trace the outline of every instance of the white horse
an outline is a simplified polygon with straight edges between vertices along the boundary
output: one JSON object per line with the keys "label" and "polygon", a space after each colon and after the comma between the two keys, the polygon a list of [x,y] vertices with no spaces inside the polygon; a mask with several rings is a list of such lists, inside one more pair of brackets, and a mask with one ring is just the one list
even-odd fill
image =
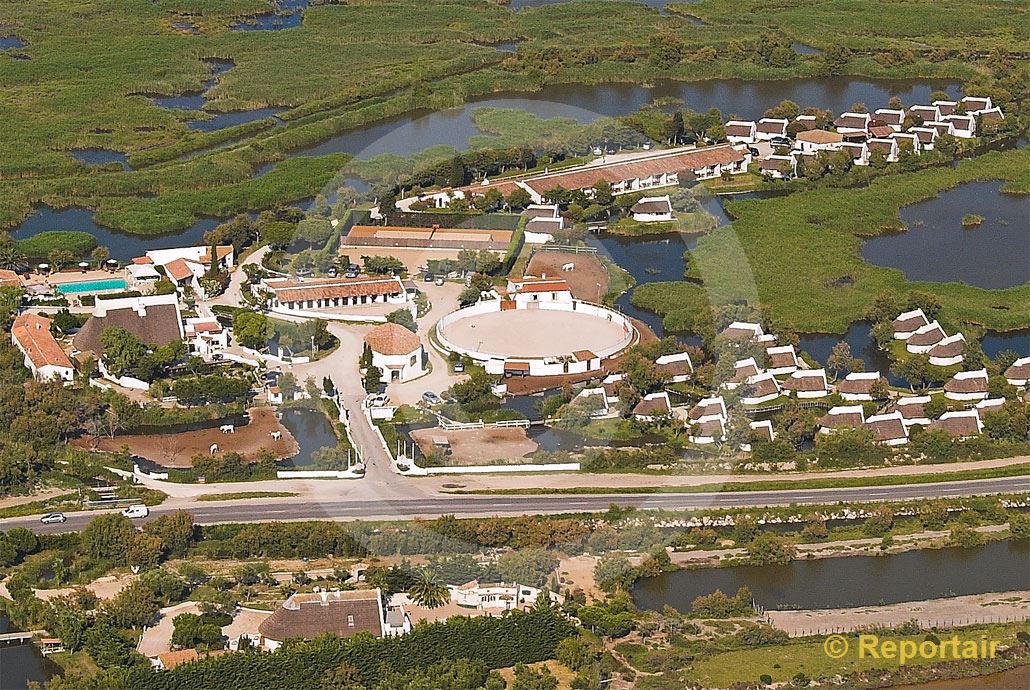
{"label": "white horse", "polygon": [[575,263],[571,262],[570,263],[566,263],[562,265],[561,270],[564,271],[570,271],[574,270]]}
{"label": "white horse", "polygon": [[277,441],[281,439],[282,435],[280,431],[274,431],[269,433],[272,439]]}
{"label": "white horse", "polygon": [[219,448],[218,444],[212,444],[209,449],[209,455],[214,455],[217,451],[218,453]]}
{"label": "white horse", "polygon": [[220,426],[220,431],[224,434],[234,433],[234,425],[230,424]]}

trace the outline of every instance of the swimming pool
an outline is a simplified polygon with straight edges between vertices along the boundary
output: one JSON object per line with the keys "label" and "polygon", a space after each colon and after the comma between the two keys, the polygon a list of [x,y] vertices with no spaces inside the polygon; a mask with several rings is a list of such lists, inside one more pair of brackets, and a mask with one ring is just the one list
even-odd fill
{"label": "swimming pool", "polygon": [[125,280],[120,278],[109,279],[75,282],[61,284],[56,287],[59,293],[66,294],[93,293],[116,290],[124,290],[128,287]]}

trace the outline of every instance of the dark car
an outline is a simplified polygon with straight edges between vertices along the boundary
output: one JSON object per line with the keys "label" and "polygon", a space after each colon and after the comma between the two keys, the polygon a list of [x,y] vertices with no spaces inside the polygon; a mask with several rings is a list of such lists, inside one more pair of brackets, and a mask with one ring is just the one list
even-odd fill
{"label": "dark car", "polygon": [[785,137],[776,137],[772,139],[771,138],[770,143],[775,146],[789,146],[791,143],[789,139]]}

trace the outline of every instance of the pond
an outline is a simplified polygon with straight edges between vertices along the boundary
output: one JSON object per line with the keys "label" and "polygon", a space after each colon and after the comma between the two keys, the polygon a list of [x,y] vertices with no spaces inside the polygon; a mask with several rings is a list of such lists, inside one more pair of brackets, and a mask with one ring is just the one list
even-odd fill
{"label": "pond", "polygon": [[1002,333],[988,331],[981,340],[981,347],[985,355],[991,359],[995,359],[1002,351],[1013,351],[1022,356],[1030,356],[1030,328]]}
{"label": "pond", "polygon": [[280,465],[301,468],[312,464],[312,454],[321,448],[337,446],[337,437],[332,424],[322,411],[300,408],[291,408],[282,411],[282,423],[295,438],[299,446],[299,453],[292,458],[279,462]]}
{"label": "pond", "polygon": [[579,84],[550,85],[536,92],[499,94],[473,99],[462,107],[434,112],[420,111],[380,121],[362,129],[345,132],[316,145],[297,151],[295,155],[321,155],[338,152],[353,153],[363,160],[385,153],[410,155],[433,146],[442,145],[465,150],[471,137],[483,134],[473,123],[472,112],[482,107],[520,109],[543,118],[567,117],[585,124],[604,116],[626,115],[657,99],[672,98],[683,100],[685,106],[700,111],[716,106],[726,116],[733,114],[749,118],[760,117],[764,111],[788,98],[803,106],[812,105],[838,112],[846,110],[855,102],[865,102],[870,109],[885,106],[891,97],[897,95],[907,102],[928,102],[930,93],[939,88],[956,97],[960,93],[957,84],[938,80],[921,81],[830,78],[818,78],[753,81],[726,79],[691,82],[660,80],[653,86],[615,83],[593,85]]}
{"label": "pond", "polygon": [[126,153],[104,148],[84,148],[80,149],[72,149],[68,151],[75,159],[88,165],[106,165],[112,163],[116,163],[120,165],[123,170],[129,170],[128,157]]}
{"label": "pond", "polygon": [[792,50],[801,55],[817,55],[822,54],[823,50],[799,42],[791,43]]}
{"label": "pond", "polygon": [[233,22],[230,27],[230,31],[276,31],[300,26],[303,19],[303,12],[308,6],[308,0],[275,0],[271,3],[276,7],[274,11],[255,15]]}
{"label": "pond", "polygon": [[25,47],[25,42],[20,37],[13,35],[0,36],[0,50],[15,49],[19,49]]}
{"label": "pond", "polygon": [[639,607],[659,611],[667,604],[683,612],[689,611],[694,598],[718,590],[732,595],[740,586],[748,586],[758,604],[768,609],[807,609],[869,606],[956,596],[1030,589],[1030,541],[999,541],[974,549],[953,548],[920,550],[886,556],[859,556],[793,561],[787,565],[743,566],[678,571],[642,580],[633,588],[633,597]]}
{"label": "pond", "polygon": [[99,226],[93,221],[93,210],[80,207],[74,207],[58,210],[45,206],[38,206],[27,218],[9,231],[13,239],[25,239],[45,231],[56,230],[68,230],[88,232],[96,237],[99,244],[108,248],[112,258],[123,261],[145,254],[147,250],[170,248],[203,244],[203,235],[223,221],[215,218],[201,218],[188,229],[160,235],[129,235]]}
{"label": "pond", "polygon": [[[861,253],[864,260],[876,265],[900,269],[908,279],[941,282],[962,282],[988,289],[1000,289],[1021,285],[1030,281],[1030,243],[1027,239],[1030,228],[1030,196],[1001,194],[1002,181],[967,183],[941,193],[935,198],[900,209],[907,231],[871,238],[863,243]],[[962,220],[968,213],[982,216],[982,225],[964,228]]]}
{"label": "pond", "polygon": [[[30,680],[40,683],[60,672],[59,666],[44,657],[35,645],[31,644],[0,645],[0,687],[4,690],[22,690],[28,687]],[[11,632],[9,622],[5,615],[0,614],[0,633]]]}
{"label": "pond", "polygon": [[151,101],[159,107],[172,110],[205,112],[206,118],[189,120],[186,126],[197,131],[213,131],[262,119],[276,115],[285,109],[276,107],[261,108],[252,110],[225,112],[210,112],[203,110],[208,103],[208,93],[216,84],[220,76],[234,67],[234,63],[230,60],[214,59],[204,59],[211,69],[211,75],[204,83],[201,91],[169,96],[152,96]]}

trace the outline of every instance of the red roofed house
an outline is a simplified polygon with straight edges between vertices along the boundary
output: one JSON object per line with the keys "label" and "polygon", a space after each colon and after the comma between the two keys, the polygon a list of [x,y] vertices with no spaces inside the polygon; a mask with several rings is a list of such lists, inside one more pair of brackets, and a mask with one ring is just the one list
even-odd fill
{"label": "red roofed house", "polygon": [[71,383],[74,378],[74,368],[70,359],[50,332],[51,320],[38,314],[24,313],[16,318],[11,329],[12,343],[23,353],[25,366],[31,370],[35,379],[39,381],[58,380]]}
{"label": "red roofed house", "polygon": [[814,398],[827,396],[829,392],[824,369],[799,370],[792,373],[791,377],[786,380],[782,387],[787,394],[791,394],[798,398]]}
{"label": "red roofed house", "polygon": [[7,269],[0,269],[0,287],[20,287],[22,283],[20,276],[14,271]]}
{"label": "red roofed house", "polygon": [[526,276],[521,278],[508,280],[507,289],[510,297],[518,304],[524,304],[532,302],[549,301],[571,303],[573,300],[570,287],[564,279]]}
{"label": "red roofed house", "polygon": [[865,426],[873,432],[875,441],[884,445],[893,446],[903,445],[908,442],[908,431],[900,412],[870,416],[866,421]]}
{"label": "red roofed house", "polygon": [[206,358],[218,351],[228,347],[228,332],[215,317],[190,317],[185,320],[184,335],[188,345],[190,352]]}
{"label": "red roofed house", "polygon": [[1013,364],[1008,367],[1004,373],[1005,378],[1009,384],[1018,387],[1026,387],[1030,381],[1030,357],[1021,357],[1013,362]]}
{"label": "red roofed house", "polygon": [[979,435],[983,429],[983,425],[977,409],[946,412],[938,419],[931,422],[930,429],[938,429],[943,430],[953,437],[961,440]]}
{"label": "red roofed house", "polygon": [[426,373],[425,364],[427,360],[422,343],[416,334],[399,324],[388,322],[376,327],[365,336],[365,342],[372,351],[372,365],[380,370],[384,382],[405,382],[419,377]]}

